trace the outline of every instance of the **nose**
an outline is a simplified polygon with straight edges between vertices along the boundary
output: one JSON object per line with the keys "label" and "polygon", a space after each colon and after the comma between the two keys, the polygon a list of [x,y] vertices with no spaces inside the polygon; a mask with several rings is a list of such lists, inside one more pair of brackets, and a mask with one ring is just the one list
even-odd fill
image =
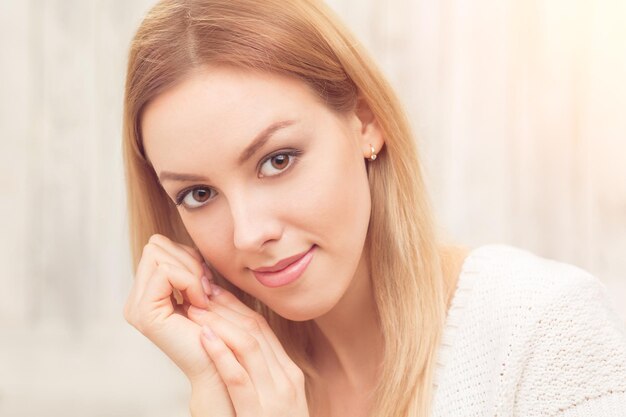
{"label": "nose", "polygon": [[279,240],[282,234],[282,226],[277,215],[277,207],[264,201],[260,201],[249,196],[241,196],[229,201],[233,223],[233,241],[236,248],[242,251],[251,252],[255,253],[260,252],[267,243],[275,240]]}

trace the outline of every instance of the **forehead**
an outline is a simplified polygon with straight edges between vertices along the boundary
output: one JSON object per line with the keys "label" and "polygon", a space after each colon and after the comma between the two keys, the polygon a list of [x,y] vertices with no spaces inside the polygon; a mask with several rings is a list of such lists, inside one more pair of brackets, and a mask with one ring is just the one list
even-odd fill
{"label": "forehead", "polygon": [[200,69],[190,74],[178,84],[158,96],[146,107],[141,122],[143,140],[147,155],[154,165],[160,165],[165,155],[169,161],[177,156],[188,157],[185,151],[212,146],[215,151],[225,152],[229,150],[242,149],[260,131],[272,123],[281,120],[300,120],[303,125],[311,124],[319,111],[323,111],[324,107],[308,85],[299,80],[274,74],[249,71],[225,67]]}

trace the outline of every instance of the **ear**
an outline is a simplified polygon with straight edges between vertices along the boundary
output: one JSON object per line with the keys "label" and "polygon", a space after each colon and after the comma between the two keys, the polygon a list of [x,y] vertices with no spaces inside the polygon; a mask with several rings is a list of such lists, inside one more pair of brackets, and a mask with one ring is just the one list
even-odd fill
{"label": "ear", "polygon": [[356,122],[358,126],[358,140],[365,159],[369,159],[371,156],[373,146],[375,154],[379,154],[384,144],[383,134],[379,124],[374,114],[365,99],[360,94],[359,96],[354,110],[354,114],[356,117]]}

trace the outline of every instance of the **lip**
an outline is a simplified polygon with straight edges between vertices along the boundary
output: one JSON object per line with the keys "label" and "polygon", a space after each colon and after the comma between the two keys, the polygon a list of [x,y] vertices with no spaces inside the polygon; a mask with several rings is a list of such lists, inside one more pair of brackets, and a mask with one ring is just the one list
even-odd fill
{"label": "lip", "polygon": [[293,256],[284,259],[278,262],[274,265],[269,267],[263,267],[252,270],[255,272],[276,272],[281,270],[301,258],[312,249],[310,247],[309,250]]}
{"label": "lip", "polygon": [[262,285],[273,288],[286,285],[297,280],[307,268],[313,257],[316,245],[313,245],[307,252],[283,259],[276,264],[270,267],[259,268],[252,271],[256,278]]}

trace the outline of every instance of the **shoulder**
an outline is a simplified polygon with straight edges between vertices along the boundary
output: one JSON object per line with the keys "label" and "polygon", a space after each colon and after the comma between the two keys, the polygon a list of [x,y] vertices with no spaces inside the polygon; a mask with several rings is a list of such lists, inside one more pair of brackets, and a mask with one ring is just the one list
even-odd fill
{"label": "shoulder", "polygon": [[[585,346],[590,347],[612,343],[621,348],[620,356],[626,367],[626,324],[615,311],[606,287],[597,277],[576,266],[544,258],[527,251],[506,245],[489,245],[475,249],[466,260],[459,281],[459,288],[465,288],[468,293],[467,325],[477,318],[499,324],[498,329],[525,341],[528,345],[527,352],[532,352],[533,343],[541,344],[542,349],[565,344],[569,347],[574,346],[577,340],[587,339]],[[571,333],[571,339],[563,337]]]}
{"label": "shoulder", "polygon": [[607,289],[599,279],[583,269],[573,265],[545,258],[528,251],[507,245],[485,245],[472,250],[464,263],[458,285],[460,292],[470,289],[473,302],[481,304],[486,314],[496,314],[513,315],[516,322],[527,320],[533,325],[538,325],[541,315],[559,314],[557,309],[562,308],[581,318],[592,310],[600,308],[610,318],[617,318]]}
{"label": "shoulder", "polygon": [[[488,392],[488,398],[496,398],[482,410],[507,415],[558,415],[566,412],[573,413],[592,402],[606,401],[612,406],[626,402],[626,325],[613,310],[606,288],[596,277],[576,266],[540,257],[528,251],[505,245],[489,245],[474,249],[464,263],[444,334],[444,346],[442,360],[448,368],[456,367],[456,374],[465,373]],[[620,416],[607,412],[601,415]]]}
{"label": "shoulder", "polygon": [[599,288],[603,286],[598,279],[586,271],[573,265],[541,257],[528,251],[507,245],[485,245],[471,251],[463,266],[460,280],[466,280],[471,285],[478,285],[483,287],[484,291],[477,293],[485,296],[520,297],[524,300],[531,299],[534,305],[538,305],[569,289],[585,287]]}

